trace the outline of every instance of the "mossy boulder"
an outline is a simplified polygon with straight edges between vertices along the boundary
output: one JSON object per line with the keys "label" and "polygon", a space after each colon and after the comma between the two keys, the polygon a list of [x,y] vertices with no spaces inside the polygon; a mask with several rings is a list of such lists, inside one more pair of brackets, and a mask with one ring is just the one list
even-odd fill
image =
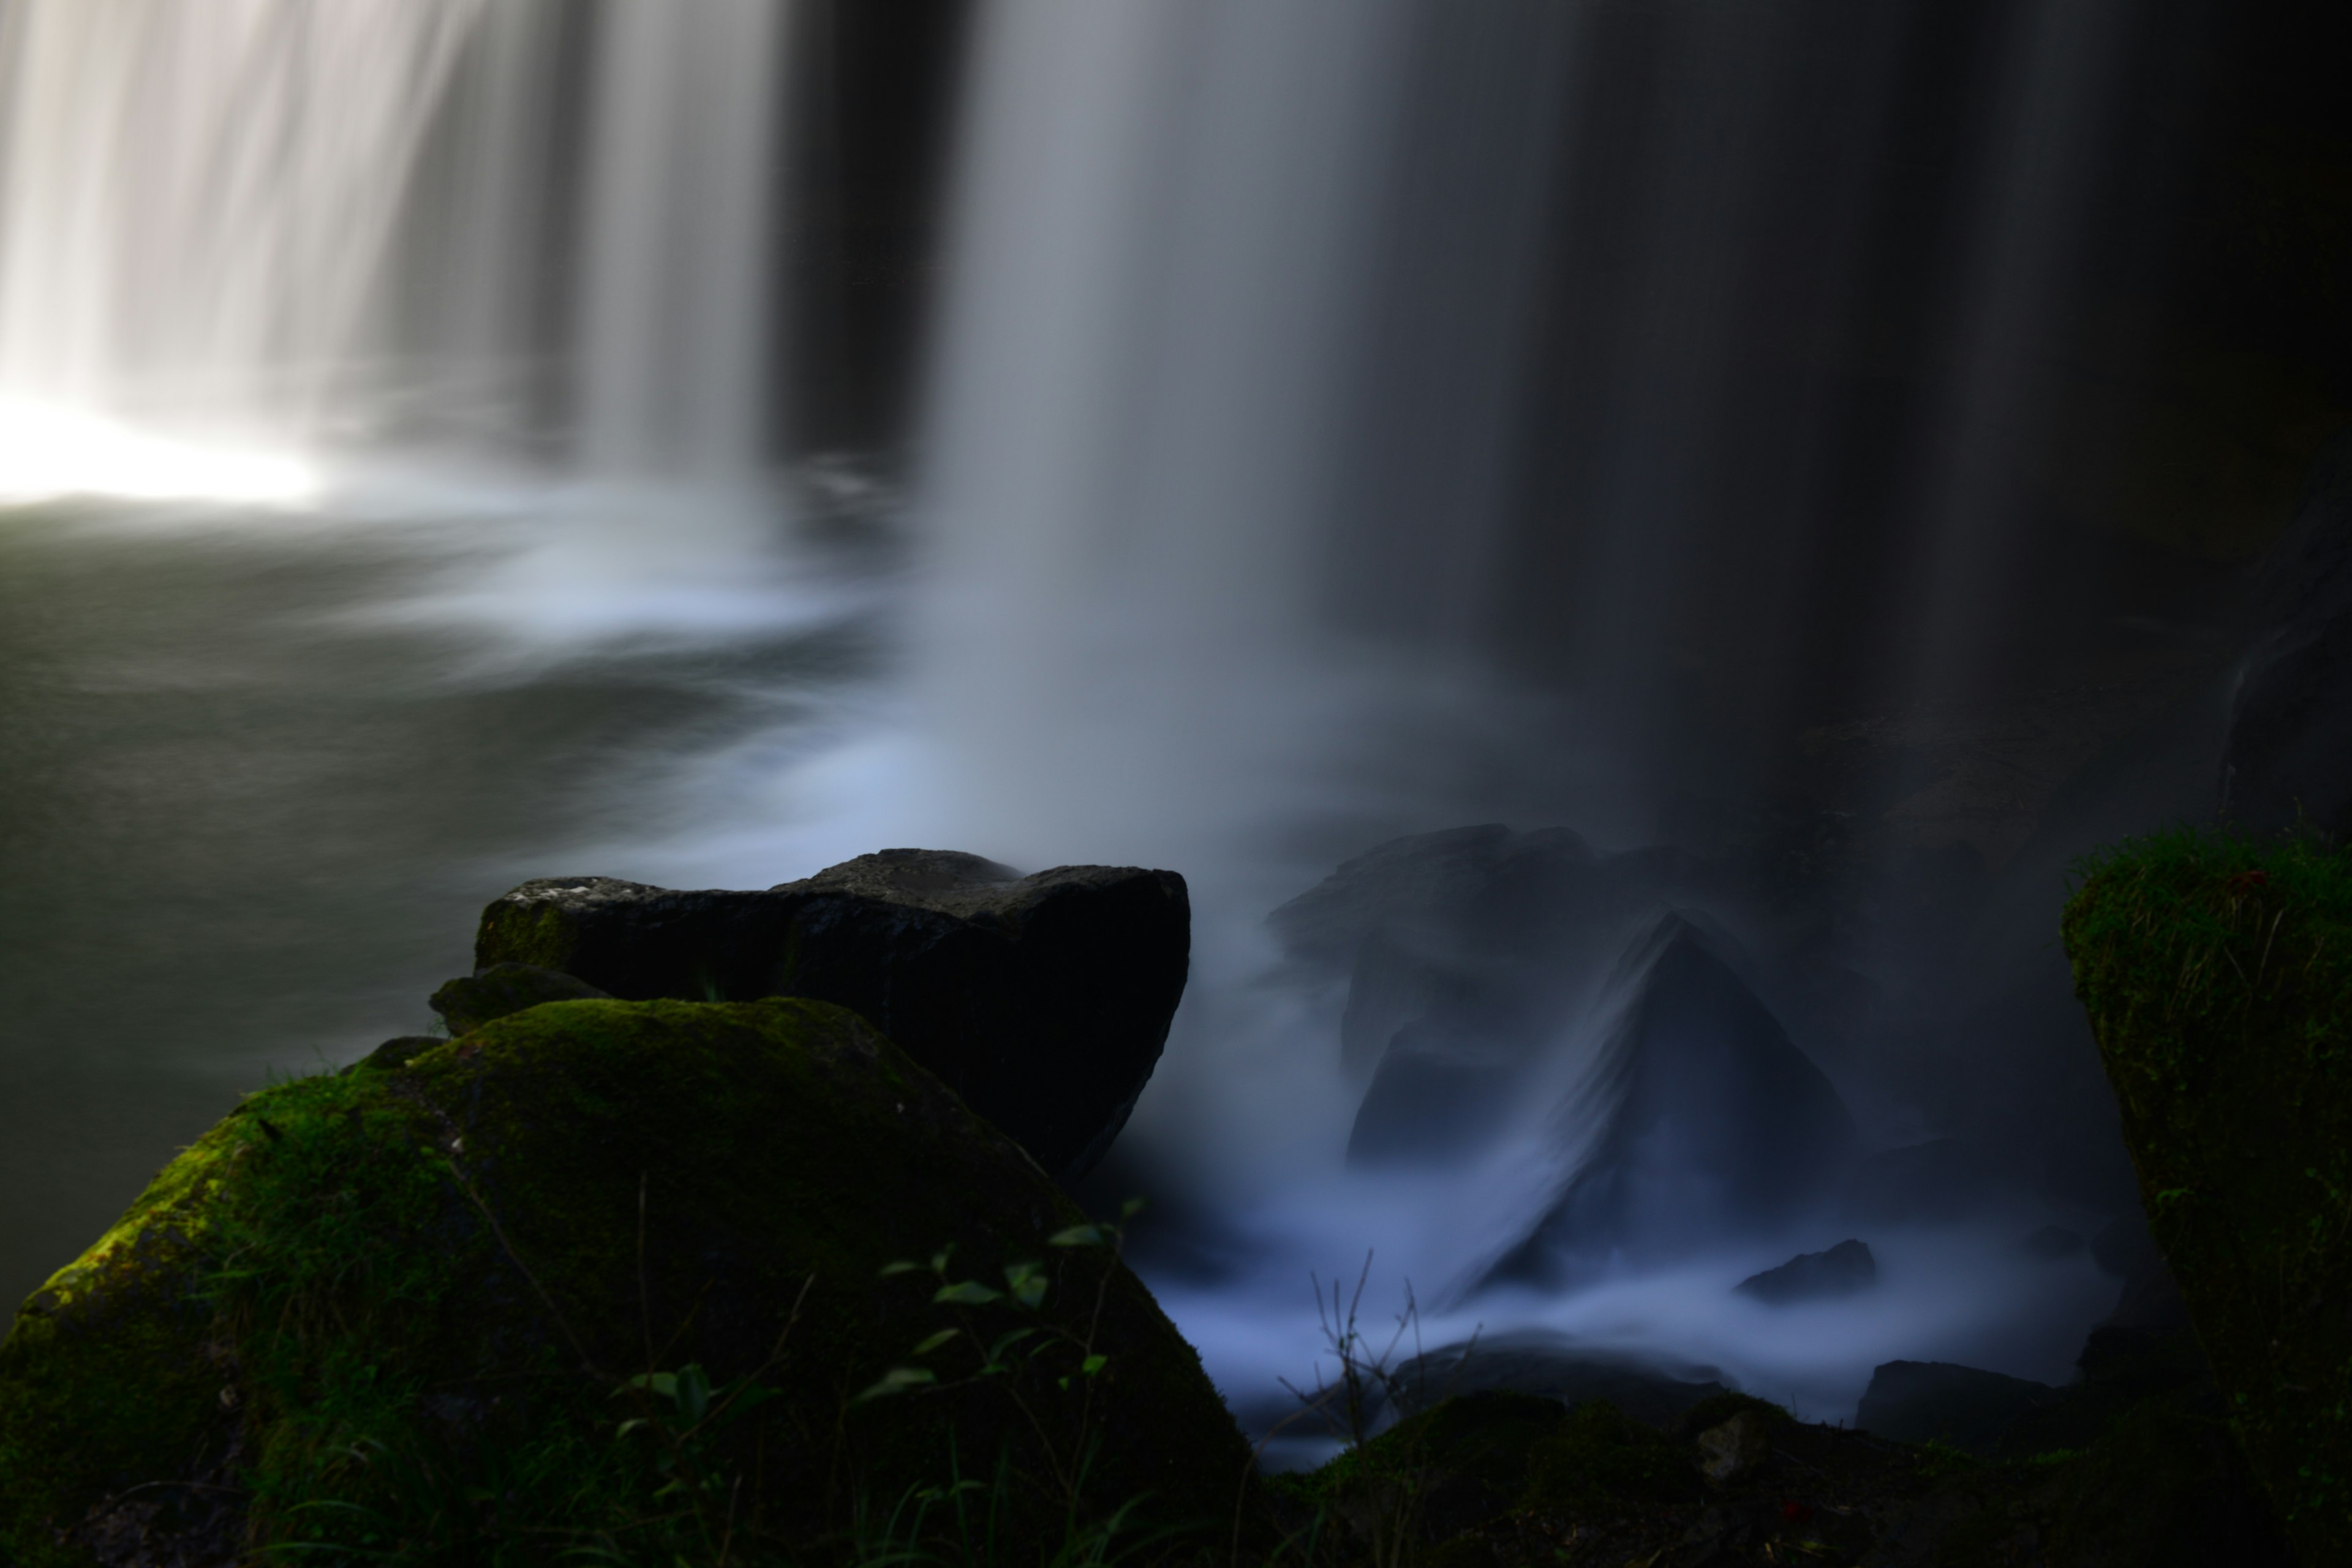
{"label": "mossy boulder", "polygon": [[[1196,1358],[1096,1227],[1013,1144],[856,1015],[818,1002],[564,1002],[532,1007],[423,1052],[255,1093],[169,1165],[117,1226],[23,1307],[0,1353],[0,1559],[34,1565],[225,1560],[243,1549],[316,1543],[333,1560],[549,1561],[579,1548],[633,1561],[711,1560],[721,1533],[732,1562],[824,1561],[949,1530],[958,1501],[995,1510],[997,1528],[1051,1542],[1141,1500],[1127,1522],[1235,1521],[1249,1454]],[[137,1537],[146,1556],[124,1557],[109,1543]]]}
{"label": "mossy boulder", "polygon": [[2130,842],[2089,861],[2063,921],[2067,952],[2117,1100],[2152,1230],[2179,1283],[2253,1468],[2273,1500],[2302,1561],[2352,1561],[2352,859],[2321,843],[2300,837],[2263,841],[2186,831]]}
{"label": "mossy boulder", "polygon": [[618,998],[734,1002],[785,994],[830,1001],[858,1012],[1060,1178],[1080,1176],[1098,1161],[1123,1125],[1161,1052],[1187,977],[1191,925],[1186,884],[1177,873],[1131,868],[1066,867],[1025,876],[974,855],[896,848],[859,857],[802,880],[762,890],[674,890],[600,877],[535,879],[505,894],[483,910],[476,947],[478,977],[509,963],[558,972]]}

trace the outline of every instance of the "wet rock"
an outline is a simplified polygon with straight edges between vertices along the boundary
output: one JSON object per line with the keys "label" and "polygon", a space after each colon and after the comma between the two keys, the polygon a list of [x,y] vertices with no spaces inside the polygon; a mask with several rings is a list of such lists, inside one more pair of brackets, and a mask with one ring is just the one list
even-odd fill
{"label": "wet rock", "polygon": [[1696,1439],[1702,1472],[1709,1480],[1721,1484],[1738,1479],[1760,1465],[1770,1452],[1769,1435],[1763,1418],[1752,1412],[1744,1412],[1699,1434]]}
{"label": "wet rock", "polygon": [[487,1023],[547,1002],[599,999],[609,994],[565,973],[524,963],[498,963],[480,969],[473,975],[451,980],[435,991],[429,1005],[446,1023],[452,1037],[463,1036]]}
{"label": "wet rock", "polygon": [[[991,1497],[1019,1540],[1064,1527],[1067,1494],[1045,1479],[1088,1453],[1101,1513],[1148,1495],[1173,1519],[1233,1518],[1249,1454],[1195,1355],[1073,1204],[1009,1141],[854,1013],[819,1002],[773,998],[748,1004],[557,1002],[509,1016],[388,1070],[299,1079],[257,1092],[170,1164],[116,1226],[18,1312],[0,1359],[0,1561],[95,1565],[134,1532],[159,1563],[222,1538],[263,1557],[304,1540],[330,1556],[365,1556],[363,1527],[425,1563],[538,1557],[582,1522],[582,1470],[533,1468],[538,1455],[587,1456],[596,1491],[649,1555],[699,1554],[691,1500],[666,1493],[652,1432],[616,1450],[615,1420],[634,1409],[656,1421],[669,1407],[634,1378],[653,1372],[720,1391],[774,1390],[699,1436],[694,1462],[740,1499],[746,1555],[803,1562],[844,1537],[851,1498],[808,1483],[831,1469],[877,1498],[950,1482],[950,1441],[1000,1458],[1012,1479]],[[969,1337],[915,1347],[957,1321],[1033,1328],[1043,1347],[983,1377]],[[907,1366],[937,1372],[922,1397],[855,1397]],[[478,1475],[500,1478],[495,1510],[442,1503]],[[966,1309],[934,1300],[949,1281],[969,1283]],[[234,1476],[236,1520],[215,1517]],[[1018,1300],[1001,1289],[1027,1268]]]}
{"label": "wet rock", "polygon": [[1027,1150],[1049,1173],[1070,1178],[1093,1166],[1118,1133],[1157,1061],[1187,977],[1190,909],[1183,879],[1171,872],[1107,867],[1066,867],[1027,876],[974,856],[948,851],[884,850],[764,891],[678,891],[594,877],[529,881],[491,904],[483,913],[476,953],[479,971],[510,961],[556,970],[623,999],[747,1000],[768,995],[804,995],[856,1010]]}
{"label": "wet rock", "polygon": [[1874,1258],[1865,1242],[1850,1238],[1821,1253],[1802,1254],[1781,1265],[1749,1277],[1735,1288],[1738,1293],[1776,1305],[1843,1297],[1874,1288],[1878,1278]]}
{"label": "wet rock", "polygon": [[1624,999],[1617,1022],[1582,1068],[1574,1094],[1576,1120],[1599,1129],[1591,1154],[1532,1233],[1494,1271],[1495,1279],[1557,1280],[1609,1254],[1664,1256],[1728,1237],[1782,1227],[1827,1199],[1851,1160],[1854,1123],[1833,1087],[1791,1039],[1725,955],[1727,941],[1677,915],[1659,922],[1626,956],[1613,986]]}
{"label": "wet rock", "polygon": [[1975,1453],[1990,1454],[2000,1446],[2004,1433],[2025,1413],[2051,1403],[2060,1393],[2049,1385],[1956,1363],[1896,1361],[1878,1366],[1855,1414],[1856,1426],[1878,1436],[1913,1443],[1940,1441]]}
{"label": "wet rock", "polygon": [[1499,1041],[1496,1033],[1459,1016],[1418,1021],[1395,1032],[1352,1124],[1347,1150],[1348,1163],[1360,1166],[1453,1161],[1482,1148],[1512,1108],[1528,1062],[1523,1052]]}
{"label": "wet rock", "polygon": [[1633,1420],[1663,1430],[1672,1426],[1695,1406],[1726,1391],[1717,1369],[1585,1346],[1566,1336],[1539,1331],[1486,1336],[1442,1347],[1404,1363],[1393,1380],[1402,1414],[1411,1415],[1450,1397],[1495,1391],[1544,1396],[1570,1406],[1603,1399]]}
{"label": "wet rock", "polygon": [[1400,1031],[1431,1019],[1457,1037],[1473,1028],[1485,1037],[1485,1052],[1522,1058],[1557,1015],[1563,991],[1572,989],[1578,966],[1605,960],[1609,921],[1622,917],[1627,902],[1656,896],[1645,861],[1638,857],[1597,858],[1580,837],[1564,828],[1516,833],[1499,825],[1485,825],[1395,839],[1346,863],[1322,883],[1272,912],[1267,922],[1295,966],[1310,974],[1349,983],[1341,1029],[1342,1062],[1359,1075],[1376,1069]]}

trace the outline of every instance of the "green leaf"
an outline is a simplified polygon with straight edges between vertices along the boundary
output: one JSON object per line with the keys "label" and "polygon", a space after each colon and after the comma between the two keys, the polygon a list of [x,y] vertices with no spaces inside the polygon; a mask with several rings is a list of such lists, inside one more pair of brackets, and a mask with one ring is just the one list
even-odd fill
{"label": "green leaf", "polygon": [[664,1398],[675,1399],[677,1391],[677,1374],[667,1373],[652,1373],[631,1377],[614,1395],[629,1390],[647,1390]]}
{"label": "green leaf", "polygon": [[996,1341],[988,1352],[988,1360],[992,1363],[1001,1362],[1005,1351],[1013,1345],[1023,1340],[1033,1336],[1037,1331],[1032,1328],[1024,1328],[1008,1332]]}
{"label": "green leaf", "polygon": [[653,1424],[647,1418],[639,1417],[626,1420],[620,1424],[615,1435],[616,1438],[623,1437],[635,1429]]}
{"label": "green leaf", "polygon": [[1022,1306],[1034,1310],[1042,1304],[1048,1288],[1048,1281],[1036,1262],[1024,1261],[1006,1266],[1003,1271],[1012,1295]]}
{"label": "green leaf", "polygon": [[780,1396],[778,1390],[765,1385],[753,1384],[732,1396],[726,1405],[725,1418],[731,1422],[772,1399]]}
{"label": "green leaf", "polygon": [[1101,1354],[1091,1354],[1086,1358],[1082,1363],[1081,1370],[1082,1374],[1090,1378],[1096,1375],[1107,1365],[1108,1358]]}
{"label": "green leaf", "polygon": [[1070,1227],[1056,1233],[1048,1238],[1048,1245],[1060,1247],[1097,1246],[1104,1243],[1105,1234],[1100,1227],[1090,1224]]}
{"label": "green leaf", "polygon": [[1131,1219],[1147,1206],[1147,1201],[1143,1196],[1131,1196],[1123,1202],[1121,1208],[1122,1221]]}
{"label": "green leaf", "polygon": [[888,1278],[906,1273],[919,1271],[923,1266],[911,1261],[900,1260],[885,1265],[878,1272],[878,1278]]}
{"label": "green leaf", "polygon": [[911,1353],[918,1355],[927,1354],[958,1336],[961,1331],[950,1328],[930,1335],[919,1343]]}
{"label": "green leaf", "polygon": [[926,1368],[897,1367],[890,1370],[880,1379],[855,1397],[854,1404],[903,1393],[912,1388],[937,1383],[937,1375]]}
{"label": "green leaf", "polygon": [[932,1272],[942,1277],[954,1250],[953,1243],[943,1247],[933,1255],[929,1265]]}
{"label": "green leaf", "polygon": [[690,1363],[681,1369],[677,1378],[677,1403],[687,1421],[698,1425],[706,1414],[711,1391],[707,1373],[699,1364]]}
{"label": "green leaf", "polygon": [[934,1294],[935,1304],[985,1305],[1002,1300],[1003,1294],[975,1281],[964,1281],[944,1287]]}

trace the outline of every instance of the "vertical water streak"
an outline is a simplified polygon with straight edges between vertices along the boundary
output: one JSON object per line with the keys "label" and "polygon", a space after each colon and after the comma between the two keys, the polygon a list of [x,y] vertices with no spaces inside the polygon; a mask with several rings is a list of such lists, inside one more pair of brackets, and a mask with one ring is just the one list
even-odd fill
{"label": "vertical water streak", "polygon": [[2019,9],[1999,72],[1978,198],[1967,227],[1969,242],[1950,317],[1949,373],[1944,403],[1915,483],[1920,544],[1907,600],[1918,606],[1901,669],[1904,697],[1917,702],[1963,699],[1988,679],[2007,606],[2005,588],[2029,530],[2041,525],[2027,490],[2033,463],[2049,460],[2055,387],[2053,350],[2070,324],[2065,318],[2111,134],[2127,43],[2145,20],[2129,0],[2055,0]]}
{"label": "vertical water streak", "polygon": [[0,187],[0,397],[230,438],[312,437],[381,315],[392,241],[409,167],[427,131],[452,61],[488,0],[350,0],[326,6],[298,0],[16,0],[0,38],[6,163]]}
{"label": "vertical water streak", "polygon": [[610,0],[598,42],[580,328],[580,454],[589,470],[608,476],[689,475],[719,482],[749,480],[758,468],[770,404],[772,196],[786,29],[783,0]]}

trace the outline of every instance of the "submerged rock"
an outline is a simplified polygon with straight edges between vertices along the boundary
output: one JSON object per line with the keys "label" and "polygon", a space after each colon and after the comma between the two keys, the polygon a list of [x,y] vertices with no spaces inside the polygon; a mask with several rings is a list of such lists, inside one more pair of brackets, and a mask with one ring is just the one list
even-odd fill
{"label": "submerged rock", "polygon": [[1850,1296],[1874,1287],[1878,1278],[1874,1258],[1867,1245],[1857,1239],[1847,1239],[1820,1253],[1801,1254],[1781,1265],[1747,1278],[1735,1288],[1738,1293],[1776,1305]]}
{"label": "submerged rock", "polygon": [[1087,1453],[1080,1516],[1097,1518],[1145,1495],[1164,1518],[1233,1517],[1249,1454],[1197,1360],[1095,1226],[1010,1142],[854,1013],[815,1001],[743,1004],[558,1002],[512,1015],[393,1066],[291,1081],[256,1094],[168,1166],[114,1228],[22,1307],[0,1358],[0,1559],[33,1565],[226,1560],[250,1549],[365,1555],[370,1531],[401,1541],[418,1561],[483,1561],[621,1545],[652,1561],[688,1552],[720,1500],[741,1546],[805,1555],[869,1510],[1004,1466],[989,1502],[1017,1538],[1061,1529]]}
{"label": "submerged rock", "polygon": [[485,909],[476,947],[478,975],[509,963],[555,970],[621,999],[746,1000],[772,995],[808,996],[856,1010],[1030,1152],[1048,1173],[1066,1179],[1091,1168],[1117,1135],[1156,1064],[1187,979],[1190,908],[1183,879],[1171,871],[1070,866],[1027,876],[961,852],[900,849],[870,854],[766,891],[677,891],[603,878],[543,879],[522,884]]}

